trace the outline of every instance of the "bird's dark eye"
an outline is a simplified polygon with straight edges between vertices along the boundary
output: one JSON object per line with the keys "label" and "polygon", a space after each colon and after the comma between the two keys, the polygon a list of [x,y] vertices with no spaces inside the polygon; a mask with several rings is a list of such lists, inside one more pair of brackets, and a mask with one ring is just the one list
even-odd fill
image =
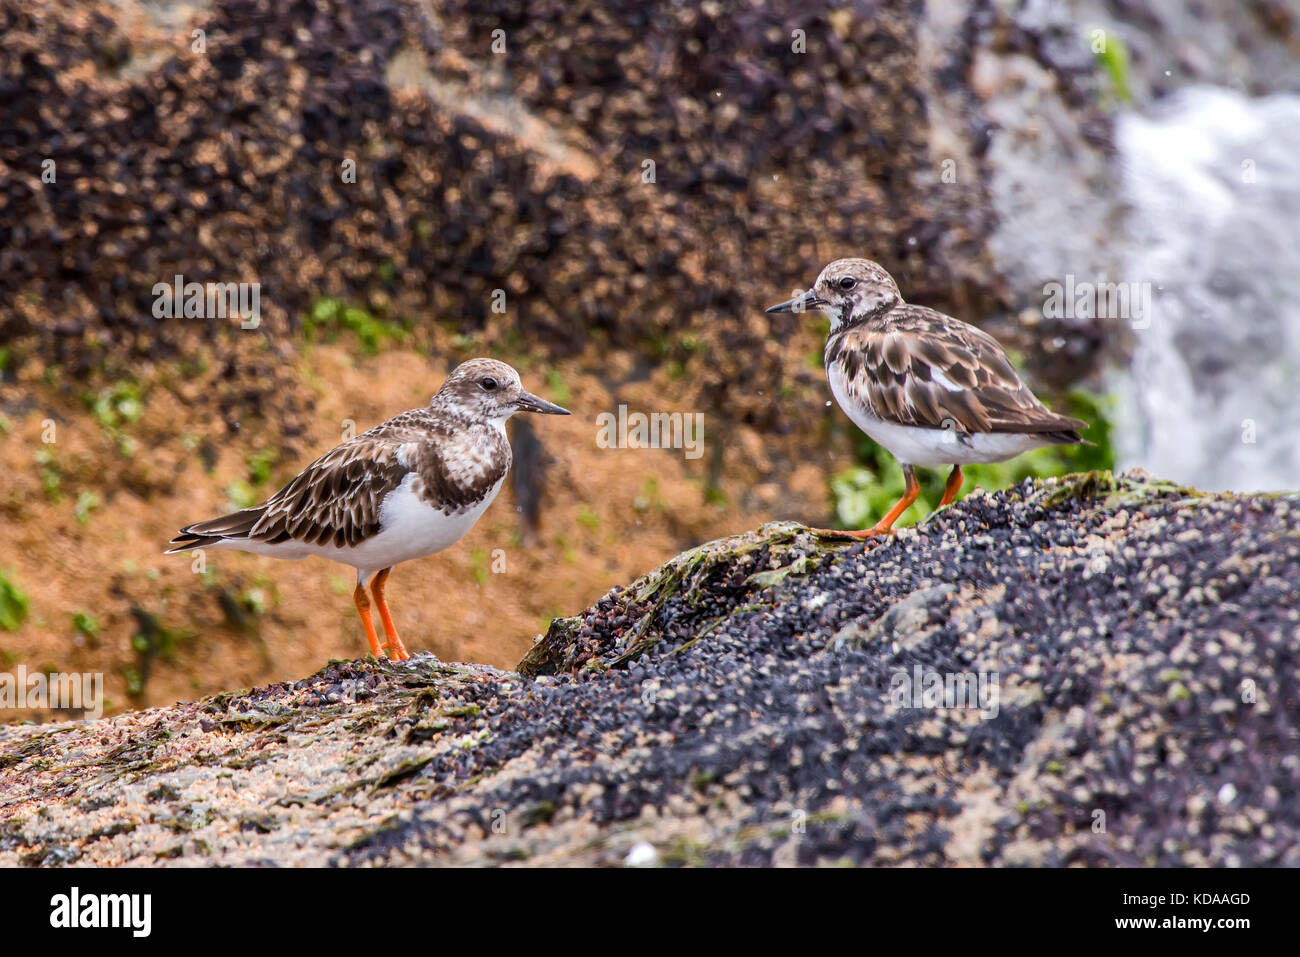
{"label": "bird's dark eye", "polygon": [[839,280],[839,287],[843,290],[847,291],[853,289],[856,284],[856,278],[849,276],[845,276]]}
{"label": "bird's dark eye", "polygon": [[491,377],[486,377],[481,379],[479,385],[486,391],[495,391],[498,387],[498,383],[496,379]]}

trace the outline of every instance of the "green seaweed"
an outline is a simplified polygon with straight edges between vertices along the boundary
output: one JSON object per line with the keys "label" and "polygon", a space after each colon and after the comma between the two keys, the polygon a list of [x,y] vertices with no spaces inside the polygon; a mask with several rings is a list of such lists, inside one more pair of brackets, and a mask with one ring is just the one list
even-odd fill
{"label": "green seaweed", "polygon": [[[808,573],[819,558],[849,544],[843,536],[788,521],[767,523],[755,531],[707,543],[682,553],[653,571],[637,579],[620,593],[619,600],[627,612],[635,614],[636,622],[620,642],[622,650],[610,662],[593,659],[585,666],[596,670],[619,667],[647,652],[660,638],[651,629],[668,601],[679,598],[696,605],[712,582],[758,551],[767,550],[769,567],[751,575],[747,585],[767,589],[791,576]],[[553,619],[545,636],[532,647],[517,666],[521,674],[530,678],[572,667],[571,660],[582,622],[580,617]]]}

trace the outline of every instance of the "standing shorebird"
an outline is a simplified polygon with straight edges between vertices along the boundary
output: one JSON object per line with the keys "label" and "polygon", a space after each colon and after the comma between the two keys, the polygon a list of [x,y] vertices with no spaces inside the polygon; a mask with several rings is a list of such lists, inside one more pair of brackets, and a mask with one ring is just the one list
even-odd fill
{"label": "standing shorebird", "polygon": [[873,528],[848,533],[860,537],[893,533],[893,524],[920,494],[914,467],[952,466],[939,507],[951,504],[962,484],[962,465],[1004,461],[1029,450],[1048,445],[1084,444],[1077,430],[1088,428],[1085,422],[1051,412],[1025,387],[999,343],[983,331],[929,308],[905,304],[894,280],[878,263],[850,257],[827,264],[810,291],[768,308],[767,313],[798,312],[819,307],[832,324],[823,359],[834,399],[858,427],[902,463],[906,484],[903,497]]}
{"label": "standing shorebird", "polygon": [[[317,555],[350,565],[358,572],[353,598],[364,626],[372,654],[380,658],[385,648],[395,660],[410,658],[394,626],[383,591],[393,565],[447,549],[467,533],[498,494],[512,461],[504,423],[517,411],[568,415],[568,411],[525,391],[514,368],[495,360],[478,357],[457,366],[426,407],[407,411],[346,442],[316,460],[263,504],[182,528],[167,554],[204,548],[233,549],[295,560]],[[368,582],[388,640],[381,649],[371,617]]]}

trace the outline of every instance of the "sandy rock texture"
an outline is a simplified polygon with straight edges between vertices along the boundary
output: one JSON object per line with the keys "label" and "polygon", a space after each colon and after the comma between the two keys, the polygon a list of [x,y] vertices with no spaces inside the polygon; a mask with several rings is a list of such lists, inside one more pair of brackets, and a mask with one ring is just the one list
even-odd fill
{"label": "sandy rock texture", "polygon": [[[1299,865],[1300,811],[1300,496],[1209,496],[1135,474],[1088,473],[971,497],[892,539],[857,543],[785,522],[696,548],[550,629],[513,673],[419,656],[409,663],[335,662],[307,679],[84,724],[0,728],[0,864],[438,864]],[[991,696],[973,702],[898,696],[900,676],[982,675]]]}

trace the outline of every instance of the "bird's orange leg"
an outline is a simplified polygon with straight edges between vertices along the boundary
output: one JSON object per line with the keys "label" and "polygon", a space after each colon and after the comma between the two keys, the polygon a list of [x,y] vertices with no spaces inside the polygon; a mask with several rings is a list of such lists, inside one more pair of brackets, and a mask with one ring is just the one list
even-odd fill
{"label": "bird's orange leg", "polygon": [[395,660],[408,660],[410,656],[399,637],[392,619],[384,594],[384,587],[392,568],[386,568],[376,574],[371,583],[371,590],[378,608],[388,642],[382,647],[389,650],[391,658]]}
{"label": "bird's orange leg", "polygon": [[370,611],[370,600],[362,583],[358,582],[354,594],[354,602],[364,625],[372,654],[377,658],[383,657],[371,616]]}
{"label": "bird's orange leg", "polygon": [[946,482],[943,496],[938,507],[942,508],[953,502],[963,483],[963,476],[960,464],[954,466]]}
{"label": "bird's orange leg", "polygon": [[864,530],[846,532],[850,537],[863,538],[877,535],[894,533],[893,524],[916,499],[920,491],[913,467],[908,465],[903,467],[905,479],[905,491],[902,497],[889,512],[872,528]]}

